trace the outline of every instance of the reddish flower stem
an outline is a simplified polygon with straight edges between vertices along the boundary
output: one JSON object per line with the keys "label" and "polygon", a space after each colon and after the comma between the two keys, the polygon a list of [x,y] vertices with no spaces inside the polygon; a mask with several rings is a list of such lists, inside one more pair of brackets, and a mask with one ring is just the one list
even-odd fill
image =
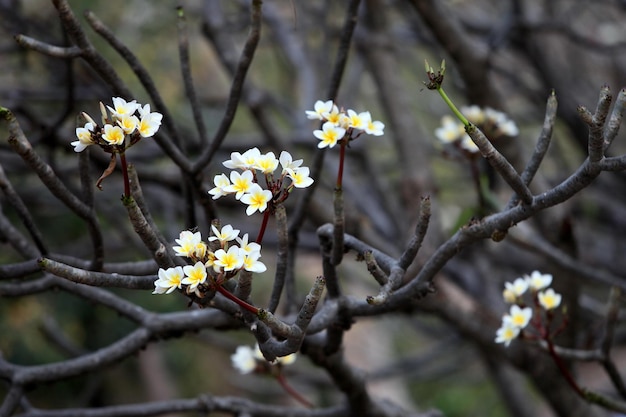
{"label": "reddish flower stem", "polygon": [[227,298],[234,302],[246,310],[256,315],[259,313],[259,309],[244,301],[234,295],[220,285],[216,287],[216,290]]}
{"label": "reddish flower stem", "polygon": [[553,359],[557,366],[568,383],[581,398],[585,399],[587,398],[585,394],[574,379],[573,377],[560,357],[556,352],[551,338],[547,337],[543,339],[547,342],[548,350],[550,355]]}
{"label": "reddish flower stem", "polygon": [[125,157],[125,153],[120,153],[121,169],[122,169],[124,185],[124,197],[130,197],[131,195],[130,188],[130,184],[129,180],[127,162]]}
{"label": "reddish flower stem", "polygon": [[287,383],[286,379],[282,373],[278,373],[276,376],[277,380],[284,390],[297,401],[303,405],[308,408],[314,408],[314,405],[305,398],[292,387]]}
{"label": "reddish flower stem", "polygon": [[342,181],[344,168],[345,152],[346,147],[348,142],[347,143],[347,138],[343,137],[345,138],[341,141],[340,148],[340,157],[339,166],[336,185],[336,190],[339,190],[338,191],[342,189]]}
{"label": "reddish flower stem", "polygon": [[263,238],[265,233],[270,215],[270,208],[268,207],[265,212],[264,215],[261,227],[258,234],[256,239],[256,243],[261,244]]}

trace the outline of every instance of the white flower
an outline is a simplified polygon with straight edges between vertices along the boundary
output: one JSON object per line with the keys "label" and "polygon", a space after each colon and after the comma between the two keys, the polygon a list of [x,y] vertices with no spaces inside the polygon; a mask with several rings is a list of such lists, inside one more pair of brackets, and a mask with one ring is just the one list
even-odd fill
{"label": "white flower", "polygon": [[371,116],[369,112],[356,113],[354,110],[350,109],[347,112],[349,120],[349,127],[360,130],[364,130],[367,125],[367,123],[371,120]]}
{"label": "white flower", "polygon": [[239,169],[243,170],[250,169],[254,169],[258,157],[262,156],[258,148],[254,147],[246,151],[242,154],[235,152],[231,153],[231,159],[223,162],[224,166],[230,169]]}
{"label": "white flower", "polygon": [[528,287],[528,281],[523,278],[517,278],[513,283],[507,282],[504,283],[506,289],[510,291],[515,295],[513,296],[519,297],[521,296],[527,291]]}
{"label": "white flower", "polygon": [[504,301],[507,303],[513,303],[517,301],[517,296],[510,290],[506,288],[505,288],[502,293]]}
{"label": "white flower", "polygon": [[335,104],[331,111],[326,116],[327,122],[332,123],[334,126],[339,127],[346,129],[349,127],[349,123],[350,121],[348,116],[342,111],[341,112]]}
{"label": "white flower", "polygon": [[462,124],[457,122],[452,116],[447,115],[443,116],[441,120],[442,126],[436,129],[435,130],[435,135],[441,142],[446,143],[451,143],[456,141],[460,139],[465,132]]}
{"label": "white flower", "polygon": [[124,131],[121,127],[108,124],[104,125],[104,132],[101,137],[110,144],[113,145],[120,145],[124,143],[125,137]]}
{"label": "white flower", "polygon": [[182,256],[189,257],[194,255],[197,247],[201,242],[201,232],[193,232],[186,230],[180,233],[179,238],[174,241],[181,246],[173,246],[173,250],[175,251],[177,256]]}
{"label": "white flower", "polygon": [[503,322],[502,326],[497,330],[496,334],[495,343],[503,343],[507,347],[510,345],[511,341],[515,339],[520,333],[520,328],[506,322]]}
{"label": "white flower", "polygon": [[546,290],[538,293],[538,298],[539,302],[544,309],[549,310],[556,308],[561,304],[562,296],[554,291],[551,287]]}
{"label": "white flower", "polygon": [[310,186],[314,181],[309,175],[309,167],[302,167],[294,170],[287,175],[291,180],[293,185],[297,188],[305,188]]}
{"label": "white flower", "polygon": [[273,198],[271,191],[262,189],[256,182],[250,188],[248,193],[243,195],[240,201],[248,205],[245,213],[249,216],[257,211],[262,212],[266,210],[268,202]]}
{"label": "white flower", "polygon": [[74,152],[81,152],[88,146],[94,144],[91,136],[94,129],[94,124],[90,122],[85,124],[85,126],[81,128],[76,128],[75,132],[78,139],[78,141],[71,142],[71,144],[74,148]]}
{"label": "white flower", "polygon": [[140,120],[137,127],[138,131],[142,137],[149,137],[153,136],[158,130],[162,122],[163,114],[156,112],[151,112],[150,105],[146,104],[145,106],[137,108],[140,115]]}
{"label": "white flower", "polygon": [[222,246],[228,242],[236,239],[240,231],[240,230],[234,228],[229,224],[222,227],[221,231],[214,225],[211,226],[214,235],[209,237],[209,241],[219,240]]}
{"label": "white flower", "polygon": [[484,110],[485,117],[491,122],[495,124],[505,123],[508,119],[507,115],[503,112],[498,111],[490,107],[486,107]]}
{"label": "white flower", "polygon": [[384,130],[383,132],[385,126],[382,122],[378,121],[372,121],[371,118],[367,122],[365,128],[364,128],[366,133],[375,136],[381,136],[384,134]]}
{"label": "white flower", "polygon": [[183,268],[179,266],[172,268],[168,268],[167,270],[159,269],[158,274],[158,279],[154,282],[155,288],[152,294],[168,294],[172,292],[176,289],[181,289],[182,281],[184,275]]}
{"label": "white flower", "polygon": [[478,147],[471,138],[471,137],[466,134],[464,134],[462,139],[460,143],[461,148],[471,153],[475,153],[479,152],[479,148]]}
{"label": "white flower", "polygon": [[542,290],[547,287],[551,284],[553,278],[551,274],[543,274],[538,271],[534,271],[529,275],[525,275],[525,279],[526,279],[530,288],[536,291]]}
{"label": "white flower", "polygon": [[136,129],[138,124],[139,124],[139,120],[135,115],[126,115],[120,116],[117,120],[117,124],[121,127],[125,134],[130,134]]}
{"label": "white flower", "polygon": [[517,305],[512,305],[510,309],[509,315],[505,315],[503,318],[503,323],[508,323],[521,329],[527,326],[532,316],[532,309],[529,307],[522,308]]}
{"label": "white flower", "polygon": [[498,128],[499,132],[504,135],[513,137],[518,135],[519,134],[519,130],[517,126],[513,120],[507,120],[506,122],[498,124],[497,128]]}
{"label": "white flower", "polygon": [[244,255],[243,264],[243,268],[248,271],[258,273],[266,272],[267,268],[261,261],[257,260],[261,257],[260,252],[255,252],[249,253]]}
{"label": "white flower", "polygon": [[485,122],[485,112],[477,105],[472,105],[470,106],[465,106],[460,108],[461,113],[472,123],[476,125],[479,125]]}
{"label": "white flower", "polygon": [[300,159],[294,161],[290,153],[286,151],[282,151],[279,158],[279,161],[283,169],[281,174],[286,174],[301,166],[304,160]]}
{"label": "white flower", "polygon": [[189,291],[192,292],[196,290],[198,286],[206,281],[207,275],[206,269],[204,263],[198,260],[195,265],[191,266],[191,265],[184,266],[183,270],[186,276],[181,282],[182,284],[189,285]]}
{"label": "white flower", "polygon": [[308,119],[315,120],[326,120],[328,115],[333,109],[333,101],[329,100],[325,102],[319,99],[314,105],[314,111],[307,110],[306,113]]}
{"label": "white flower", "polygon": [[252,372],[256,369],[257,361],[255,355],[255,353],[251,347],[247,346],[238,346],[235,353],[231,357],[231,362],[234,368],[242,374],[247,374]]}
{"label": "white flower", "polygon": [[223,190],[228,193],[235,193],[235,199],[240,200],[245,193],[249,192],[254,183],[254,175],[251,170],[247,170],[240,174],[238,171],[231,171],[230,178],[231,184],[224,187]]}
{"label": "white flower", "polygon": [[137,110],[139,106],[135,100],[129,101],[131,102],[126,102],[123,98],[117,97],[112,97],[114,108],[107,106],[107,107],[112,114],[118,118],[128,115],[132,115]]}
{"label": "white flower", "polygon": [[256,160],[255,168],[259,170],[265,174],[270,174],[274,172],[278,166],[279,160],[275,156],[274,152],[269,152],[265,154],[260,156]]}
{"label": "white flower", "polygon": [[229,179],[224,173],[214,176],[214,185],[216,186],[207,192],[212,195],[214,200],[222,196],[229,194],[230,193],[224,189],[232,184]]}
{"label": "white flower", "polygon": [[276,360],[278,363],[285,366],[293,364],[296,361],[297,357],[297,353],[293,353],[286,356],[281,357],[277,357]]}
{"label": "white flower", "polygon": [[249,237],[248,232],[241,237],[237,237],[236,240],[238,242],[240,250],[247,255],[252,254],[258,252],[260,253],[261,245],[255,242],[249,242]]}
{"label": "white flower", "polygon": [[223,249],[219,249],[214,253],[215,259],[213,263],[213,267],[218,273],[222,267],[224,271],[231,271],[239,269],[244,265],[244,257],[245,257],[237,246],[232,246],[226,251]]}
{"label": "white flower", "polygon": [[318,143],[318,148],[323,148],[327,147],[331,148],[335,146],[339,140],[341,140],[345,134],[346,130],[342,127],[338,127],[331,122],[327,122],[322,125],[322,130],[316,130],[313,132],[314,136],[320,140],[321,142]]}

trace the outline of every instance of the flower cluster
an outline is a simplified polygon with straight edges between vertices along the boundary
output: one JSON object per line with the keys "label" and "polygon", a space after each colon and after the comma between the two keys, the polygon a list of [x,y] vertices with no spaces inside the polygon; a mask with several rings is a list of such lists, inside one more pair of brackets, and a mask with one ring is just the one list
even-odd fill
{"label": "flower cluster", "polygon": [[102,126],[98,125],[88,114],[83,112],[82,116],[88,121],[83,127],[76,128],[77,141],[71,142],[75,152],[81,152],[90,145],[97,145],[109,153],[122,153],[127,148],[133,145],[142,138],[152,137],[159,129],[163,115],[157,112],[152,112],[149,104],[142,106],[134,100],[127,102],[123,98],[112,97],[113,107],[100,105],[102,116]]}
{"label": "flower cluster", "polygon": [[[549,287],[552,282],[553,277],[549,274],[543,274],[538,271],[535,271],[528,275],[518,278],[512,282],[506,282],[503,297],[506,302],[512,304],[509,313],[503,316],[501,327],[497,330],[495,343],[503,343],[508,347],[512,340],[518,337],[531,322],[543,337],[548,334],[542,320],[544,310],[547,314],[547,325],[549,326],[552,317],[552,313],[561,303],[562,296]],[[530,293],[535,307],[535,312],[533,313],[533,308],[526,306],[523,298],[526,293]],[[533,314],[536,318],[533,320]]]}
{"label": "flower cluster", "polygon": [[214,290],[242,270],[259,273],[264,272],[267,268],[259,259],[261,255],[261,246],[257,243],[248,241],[248,233],[239,238],[239,230],[235,229],[230,225],[226,225],[219,229],[212,224],[212,234],[208,239],[208,243],[203,241],[200,232],[182,231],[173,248],[177,256],[189,258],[193,265],[180,266],[159,270],[153,294],[168,294],[177,289],[184,289],[187,294],[194,293],[201,298],[206,290]]}
{"label": "flower cluster", "polygon": [[[267,369],[266,367],[268,363],[264,358],[257,343],[254,348],[247,346],[238,346],[235,353],[231,357],[231,362],[234,368],[242,374],[248,374],[257,371]],[[295,362],[296,358],[296,354],[294,353],[286,356],[277,358],[273,364],[284,365],[289,365]]]}
{"label": "flower cluster", "polygon": [[318,100],[314,105],[314,110],[306,111],[307,118],[313,120],[320,120],[324,122],[321,130],[315,130],[313,133],[315,137],[319,139],[318,148],[332,148],[339,142],[345,138],[348,142],[355,139],[363,133],[378,136],[383,135],[384,125],[382,122],[373,120],[369,111],[358,113],[352,109],[344,110],[337,107],[332,100],[324,101]]}
{"label": "flower cluster", "polygon": [[[503,137],[514,137],[518,135],[519,131],[514,121],[508,118],[506,114],[487,107],[483,109],[475,105],[460,108],[462,113],[468,121],[475,125],[489,138],[493,140]],[[451,116],[447,115],[442,117],[440,127],[435,129],[435,135],[439,140],[445,144],[452,144],[471,154],[478,152],[478,148],[471,139],[465,132],[464,125]]]}
{"label": "flower cluster", "polygon": [[[214,187],[208,192],[216,199],[229,194],[235,194],[235,198],[248,206],[246,210],[247,215],[251,215],[257,211],[263,212],[272,204],[278,204],[285,200],[294,188],[306,188],[313,183],[308,167],[302,166],[303,159],[294,160],[289,152],[283,150],[277,160],[273,152],[262,154],[258,148],[254,147],[242,153],[236,152],[231,153],[231,158],[222,164],[227,168],[232,169],[229,175],[222,173],[214,177]],[[263,176],[266,188],[261,187],[258,176]],[[282,168],[280,175],[274,175],[279,163]]]}

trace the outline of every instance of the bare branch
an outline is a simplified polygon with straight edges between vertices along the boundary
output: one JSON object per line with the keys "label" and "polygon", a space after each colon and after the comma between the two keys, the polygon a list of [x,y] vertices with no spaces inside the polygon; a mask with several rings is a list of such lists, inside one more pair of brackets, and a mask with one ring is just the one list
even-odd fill
{"label": "bare branch", "polygon": [[45,55],[57,58],[68,59],[78,58],[82,56],[82,51],[78,46],[66,47],[59,47],[45,43],[24,35],[16,35],[15,39],[20,46],[39,52]]}
{"label": "bare branch", "polygon": [[210,143],[205,149],[193,165],[191,172],[198,173],[208,165],[223,142],[230,128],[235,116],[242,94],[244,82],[258,44],[260,39],[261,31],[261,1],[255,0],[252,2],[251,25],[247,40],[242,51],[238,65],[232,81],[228,102],[221,122]]}
{"label": "bare branch", "polygon": [[138,289],[145,290],[153,288],[157,276],[136,276],[106,273],[100,272],[94,272],[72,267],[50,259],[43,258],[38,261],[40,267],[44,270],[52,274],[69,280],[78,283],[99,287],[113,287],[131,289]]}
{"label": "bare branch", "polygon": [[471,138],[473,142],[478,146],[482,155],[489,163],[502,177],[518,196],[525,205],[531,203],[533,198],[532,194],[515,169],[501,153],[493,146],[482,132],[475,126],[471,124],[465,128],[467,133]]}

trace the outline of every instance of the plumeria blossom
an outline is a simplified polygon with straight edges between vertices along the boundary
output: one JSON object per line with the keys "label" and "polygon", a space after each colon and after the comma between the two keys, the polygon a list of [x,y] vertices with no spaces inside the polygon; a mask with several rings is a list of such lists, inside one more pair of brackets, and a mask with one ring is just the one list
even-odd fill
{"label": "plumeria blossom", "polygon": [[256,253],[260,253],[261,245],[255,242],[249,242],[249,237],[248,232],[241,237],[237,237],[236,240],[238,244],[240,249],[244,254],[248,255]]}
{"label": "plumeria blossom", "polygon": [[305,188],[310,186],[314,181],[309,175],[310,171],[308,167],[303,167],[293,170],[287,176],[292,180],[292,184],[297,188]]}
{"label": "plumeria blossom", "polygon": [[344,129],[348,129],[350,124],[350,119],[343,110],[341,112],[337,106],[333,106],[333,108],[331,112],[327,114],[325,121],[329,122],[336,126]]}
{"label": "plumeria blossom", "polygon": [[441,142],[446,143],[453,143],[459,140],[465,133],[464,127],[461,123],[460,125],[452,116],[446,115],[441,118],[441,127],[435,129],[435,135]]}
{"label": "plumeria blossom", "polygon": [[[553,278],[551,274],[543,274],[537,270],[532,273],[516,279],[512,282],[505,282],[505,288],[503,294],[504,301],[511,304],[508,314],[503,315],[501,327],[496,331],[496,343],[504,343],[507,347],[510,342],[521,334],[523,329],[530,328],[528,337],[532,339],[542,338],[548,343],[552,343],[550,330],[554,315],[546,313],[560,306],[562,300],[562,296],[549,287]],[[530,301],[534,306],[526,305]],[[554,335],[559,333],[555,331]]]}
{"label": "plumeria blossom", "polygon": [[230,178],[231,184],[224,187],[224,191],[227,193],[235,193],[235,197],[238,201],[245,193],[249,193],[251,188],[254,183],[254,176],[252,171],[247,170],[242,173],[235,171],[231,171]]}
{"label": "plumeria blossom", "polygon": [[138,109],[140,105],[134,100],[127,102],[123,98],[117,97],[113,97],[112,100],[114,108],[107,106],[108,110],[115,116],[119,118],[128,115],[132,115]]}
{"label": "plumeria blossom", "polygon": [[242,154],[235,152],[231,153],[231,159],[222,163],[226,168],[233,169],[240,169],[244,170],[248,169],[252,169],[256,166],[257,160],[261,155],[260,150],[255,147],[246,151]]}
{"label": "plumeria blossom", "polygon": [[219,241],[220,247],[216,250],[210,249],[216,247],[202,240],[201,233],[187,230],[181,231],[179,238],[174,240],[178,245],[173,246],[176,255],[190,259],[190,264],[182,267],[179,266],[167,269],[159,269],[157,279],[154,283],[155,287],[153,294],[169,294],[178,289],[187,294],[194,294],[202,299],[208,292],[217,290],[226,281],[236,276],[240,271],[244,270],[250,273],[261,273],[267,270],[266,265],[260,261],[261,255],[261,245],[255,242],[250,242],[248,233],[240,237],[240,231],[228,223],[220,229],[214,225],[211,226],[212,236],[209,237],[209,242]]}
{"label": "plumeria blossom", "polygon": [[137,127],[139,123],[139,119],[135,116],[126,114],[118,118],[117,123],[122,129],[125,134],[131,134]]}
{"label": "plumeria blossom", "polygon": [[209,237],[209,241],[218,240],[223,247],[226,243],[234,240],[238,237],[240,230],[234,229],[231,225],[227,225],[223,226],[221,230],[218,230],[216,226],[212,224],[211,229],[214,235]]}
{"label": "plumeria blossom", "polygon": [[528,307],[522,308],[516,305],[512,305],[509,314],[503,316],[502,325],[498,330],[497,329],[495,343],[503,343],[507,347],[521,332],[521,330],[527,326],[532,316],[532,309]]}
{"label": "plumeria blossom", "polygon": [[[475,125],[490,139],[497,139],[503,137],[515,137],[520,133],[514,121],[508,118],[506,114],[488,107],[482,108],[476,105],[472,105],[459,108],[468,121]],[[441,126],[435,129],[435,137],[441,142],[445,144],[451,144],[470,154],[478,154],[479,149],[466,133],[464,125],[459,121],[451,116],[447,115],[441,118]]]}
{"label": "plumeria blossom", "polygon": [[82,152],[87,146],[96,145],[111,156],[109,165],[98,179],[95,185],[101,190],[103,180],[113,172],[117,162],[118,156],[121,162],[124,182],[124,198],[130,198],[131,189],[128,171],[128,165],[126,157],[126,150],[138,143],[141,139],[153,136],[161,126],[162,115],[157,112],[151,112],[149,103],[143,107],[134,100],[128,102],[121,97],[112,97],[113,107],[106,106],[100,101],[100,108],[102,125],[98,125],[88,113],[82,112],[81,116],[87,121],[86,127],[76,129],[76,134],[78,141],[71,142],[75,152]]}
{"label": "plumeria blossom", "polygon": [[151,112],[149,104],[142,106],[134,100],[128,102],[121,97],[112,97],[113,107],[100,103],[102,118],[102,124],[98,125],[91,116],[83,112],[82,116],[88,123],[82,128],[76,128],[76,134],[78,141],[71,142],[75,152],[82,152],[87,146],[95,144],[99,146],[108,153],[121,153],[141,139],[153,136],[158,130],[162,121],[162,114],[155,112]]}
{"label": "plumeria blossom", "polygon": [[76,134],[78,141],[71,142],[71,144],[74,148],[74,152],[82,152],[86,147],[94,144],[95,143],[92,139],[92,135],[94,130],[94,123],[88,122],[81,128],[76,128]]}
{"label": "plumeria blossom", "polygon": [[243,254],[238,246],[230,246],[226,252],[224,249],[219,249],[214,253],[215,257],[215,261],[213,262],[213,266],[218,272],[221,268],[225,271],[231,271],[242,268],[244,265],[245,258],[245,254]]}
{"label": "plumeria blossom", "polygon": [[174,246],[172,248],[175,252],[177,256],[191,257],[194,253],[197,246],[202,240],[200,232],[193,232],[187,230],[180,232],[179,239],[175,239],[175,241],[180,246]]}
{"label": "plumeria blossom", "polygon": [[382,136],[384,133],[384,129],[385,125],[380,121],[372,120],[370,115],[369,119],[366,124],[364,129],[367,134],[375,136]]}
{"label": "plumeria blossom", "polygon": [[245,213],[249,216],[256,212],[256,211],[263,212],[267,209],[268,202],[272,199],[272,192],[268,190],[265,190],[256,183],[254,183],[250,188],[249,192],[243,195],[241,199],[240,199],[243,203],[248,205]]}
{"label": "plumeria blossom", "polygon": [[471,138],[467,135],[465,135],[461,141],[460,143],[460,147],[464,150],[470,153],[474,154],[479,152],[479,148],[478,147]]}
{"label": "plumeria blossom", "polygon": [[351,109],[348,109],[347,113],[349,120],[349,127],[356,129],[364,130],[367,125],[371,120],[371,116],[369,112],[358,113]]}
{"label": "plumeria blossom", "polygon": [[314,136],[320,140],[318,144],[318,148],[332,148],[340,141],[345,139],[346,143],[357,138],[363,133],[375,136],[380,136],[384,134],[384,124],[378,120],[373,120],[369,111],[359,112],[352,109],[345,111],[339,108],[331,101],[317,101],[314,106],[314,111],[307,110],[306,114],[309,119],[316,120],[320,120],[324,122],[321,129],[313,131]]}
{"label": "plumeria blossom", "polygon": [[503,343],[507,348],[513,340],[520,334],[520,328],[515,326],[510,323],[503,323],[502,327],[497,330],[496,334],[495,343]]}
{"label": "plumeria blossom", "polygon": [[346,132],[346,129],[337,126],[331,122],[327,122],[322,125],[322,130],[315,130],[312,134],[322,142],[318,142],[318,148],[323,148],[327,147],[331,148],[335,146],[344,136]]}
{"label": "plumeria blossom", "polygon": [[256,252],[246,253],[240,249],[240,255],[244,254],[243,255],[243,268],[247,271],[252,272],[259,273],[266,272],[267,268],[264,263],[258,260],[261,257],[260,252]]}
{"label": "plumeria blossom", "polygon": [[204,283],[207,278],[207,272],[204,263],[198,260],[193,266],[189,265],[183,267],[183,270],[186,277],[180,282],[183,284],[189,285],[189,291],[195,291],[199,285]]}
{"label": "plumeria blossom", "polygon": [[[216,199],[234,193],[236,199],[247,205],[246,212],[249,216],[257,212],[263,213],[270,207],[269,213],[273,213],[274,206],[283,202],[290,195],[293,188],[304,188],[309,186],[315,181],[309,176],[310,170],[302,165],[303,159],[293,159],[292,155],[286,151],[281,152],[278,159],[273,152],[262,153],[258,148],[254,147],[242,153],[232,152],[229,160],[224,161],[223,165],[232,170],[228,176],[224,173],[214,176],[214,187],[208,192]],[[281,170],[277,172],[278,166],[282,166]],[[266,187],[261,186],[263,181]]]}
{"label": "plumeria blossom", "polygon": [[159,269],[158,274],[158,279],[154,282],[155,288],[152,294],[169,294],[177,289],[181,289],[182,285],[182,280],[184,276],[183,268],[179,266],[172,268],[168,268],[167,270]]}
{"label": "plumeria blossom", "polygon": [[561,304],[562,296],[554,291],[551,287],[546,290],[538,293],[538,300],[542,307],[546,310],[551,310],[556,308]]}
{"label": "plumeria blossom", "polygon": [[529,307],[522,308],[517,305],[512,305],[509,314],[503,317],[503,322],[508,322],[517,327],[521,329],[525,328],[528,324],[532,316],[532,309]]}
{"label": "plumeria blossom", "polygon": [[155,112],[151,112],[150,105],[146,104],[145,106],[137,108],[140,115],[140,119],[137,125],[137,129],[139,133],[142,137],[152,137],[156,133],[160,126],[162,122],[162,114]]}
{"label": "plumeria blossom", "polygon": [[314,105],[314,111],[306,111],[307,118],[313,120],[326,120],[329,115],[333,109],[334,105],[332,99],[325,102],[319,99]]}
{"label": "plumeria blossom", "polygon": [[214,176],[214,185],[216,186],[207,192],[211,194],[213,199],[218,199],[218,198],[229,194],[229,190],[228,192],[225,187],[229,187],[231,184],[228,176],[223,173]]}
{"label": "plumeria blossom", "polygon": [[257,359],[254,350],[249,346],[237,346],[235,353],[231,357],[231,362],[233,366],[239,373],[243,374],[247,374],[251,373],[256,369],[257,365]]}
{"label": "plumeria blossom", "polygon": [[262,172],[264,174],[270,174],[274,172],[278,166],[279,160],[275,156],[273,152],[269,152],[265,154],[260,156],[256,160],[255,168]]}
{"label": "plumeria blossom", "polygon": [[265,369],[269,365],[274,365],[278,364],[282,366],[287,366],[293,364],[297,358],[297,354],[295,353],[282,357],[277,357],[273,363],[266,361],[261,352],[257,343],[254,348],[247,346],[237,346],[235,353],[231,357],[231,362],[234,368],[242,374],[247,374]]}
{"label": "plumeria blossom", "polygon": [[302,158],[298,160],[293,160],[293,159],[290,153],[286,151],[282,151],[280,155],[279,160],[280,164],[283,169],[282,171],[282,175],[285,175],[301,166],[303,162]]}
{"label": "plumeria blossom", "polygon": [[510,291],[515,297],[519,297],[523,295],[528,288],[528,281],[523,278],[518,278],[512,282],[514,283],[505,282],[505,286],[506,290]]}
{"label": "plumeria blossom", "polygon": [[114,126],[107,123],[104,127],[104,133],[102,134],[102,138],[111,145],[122,145],[125,139],[125,134],[122,128],[118,126]]}
{"label": "plumeria blossom", "polygon": [[467,106],[461,107],[461,111],[464,116],[472,123],[476,125],[480,125],[484,123],[486,118],[485,112],[479,106],[475,105],[470,105],[472,106]]}
{"label": "plumeria blossom", "polygon": [[530,275],[526,275],[525,278],[528,283],[528,285],[532,290],[539,291],[549,286],[552,282],[553,278],[551,274],[543,274],[538,271],[533,271]]}

